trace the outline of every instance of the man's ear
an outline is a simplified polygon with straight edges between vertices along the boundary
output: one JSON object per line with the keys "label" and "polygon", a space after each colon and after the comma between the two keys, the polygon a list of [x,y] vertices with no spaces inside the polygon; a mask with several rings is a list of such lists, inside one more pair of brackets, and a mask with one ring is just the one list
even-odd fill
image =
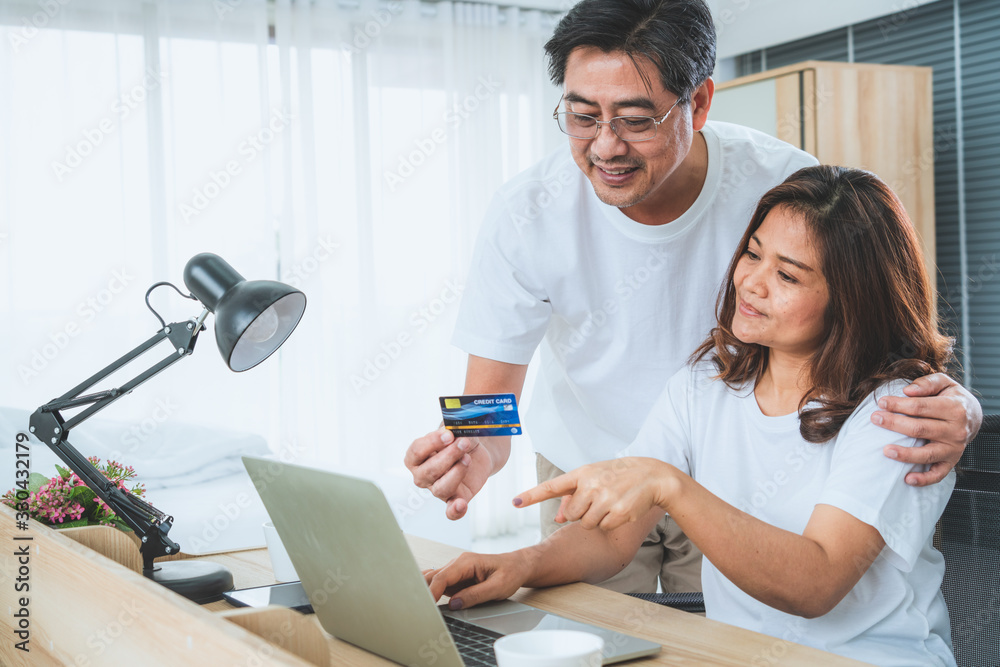
{"label": "man's ear", "polygon": [[691,114],[693,130],[700,131],[704,126],[707,120],[713,97],[715,88],[713,79],[709,77],[692,93],[691,100]]}

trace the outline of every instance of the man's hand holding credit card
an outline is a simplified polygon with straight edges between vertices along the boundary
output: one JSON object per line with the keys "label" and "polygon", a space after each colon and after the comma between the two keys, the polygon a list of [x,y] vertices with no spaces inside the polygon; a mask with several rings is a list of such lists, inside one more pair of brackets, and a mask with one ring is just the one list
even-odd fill
{"label": "man's hand holding credit card", "polygon": [[414,440],[404,456],[404,464],[413,472],[415,485],[429,489],[433,495],[446,503],[446,516],[453,521],[464,516],[472,499],[484,485],[489,477],[503,466],[509,456],[511,435],[520,435],[523,431],[518,413],[516,395],[512,393],[439,397],[443,423],[438,429]]}
{"label": "man's hand holding credit card", "polygon": [[444,397],[439,398],[445,428],[453,432],[456,437],[488,437],[520,435],[522,430],[514,394],[485,394]]}

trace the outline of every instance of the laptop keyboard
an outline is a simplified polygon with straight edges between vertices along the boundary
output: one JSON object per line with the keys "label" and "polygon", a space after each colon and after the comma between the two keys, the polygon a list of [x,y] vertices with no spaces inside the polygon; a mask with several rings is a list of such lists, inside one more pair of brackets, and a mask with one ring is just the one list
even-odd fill
{"label": "laptop keyboard", "polygon": [[447,615],[442,615],[461,657],[467,667],[496,667],[497,664],[493,647],[493,643],[504,635],[471,624]]}

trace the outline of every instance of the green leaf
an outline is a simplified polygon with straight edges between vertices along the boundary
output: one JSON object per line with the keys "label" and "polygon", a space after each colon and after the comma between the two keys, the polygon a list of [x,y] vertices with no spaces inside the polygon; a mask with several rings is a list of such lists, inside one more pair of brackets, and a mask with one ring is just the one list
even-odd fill
{"label": "green leaf", "polygon": [[93,500],[96,496],[96,494],[93,490],[86,486],[81,485],[81,486],[74,487],[70,495],[70,500],[80,503],[85,509],[94,504]]}
{"label": "green leaf", "polygon": [[65,521],[62,523],[53,524],[58,528],[69,528],[87,526],[89,522],[87,519],[78,519],[80,520]]}
{"label": "green leaf", "polygon": [[60,475],[64,479],[70,478],[72,471],[57,464],[55,466]]}
{"label": "green leaf", "polygon": [[132,532],[132,529],[119,518],[116,515],[114,518],[108,519],[110,523],[120,530],[127,533]]}
{"label": "green leaf", "polygon": [[42,486],[50,481],[49,478],[39,473],[32,473],[29,477],[28,493],[37,493]]}

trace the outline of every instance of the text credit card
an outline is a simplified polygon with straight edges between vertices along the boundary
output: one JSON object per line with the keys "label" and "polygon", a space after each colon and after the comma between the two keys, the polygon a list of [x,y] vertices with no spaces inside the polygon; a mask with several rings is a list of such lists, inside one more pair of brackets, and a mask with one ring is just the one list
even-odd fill
{"label": "text credit card", "polygon": [[457,437],[473,437],[519,435],[522,431],[514,394],[490,394],[488,395],[472,395],[445,397],[439,397],[445,427],[454,432]]}

